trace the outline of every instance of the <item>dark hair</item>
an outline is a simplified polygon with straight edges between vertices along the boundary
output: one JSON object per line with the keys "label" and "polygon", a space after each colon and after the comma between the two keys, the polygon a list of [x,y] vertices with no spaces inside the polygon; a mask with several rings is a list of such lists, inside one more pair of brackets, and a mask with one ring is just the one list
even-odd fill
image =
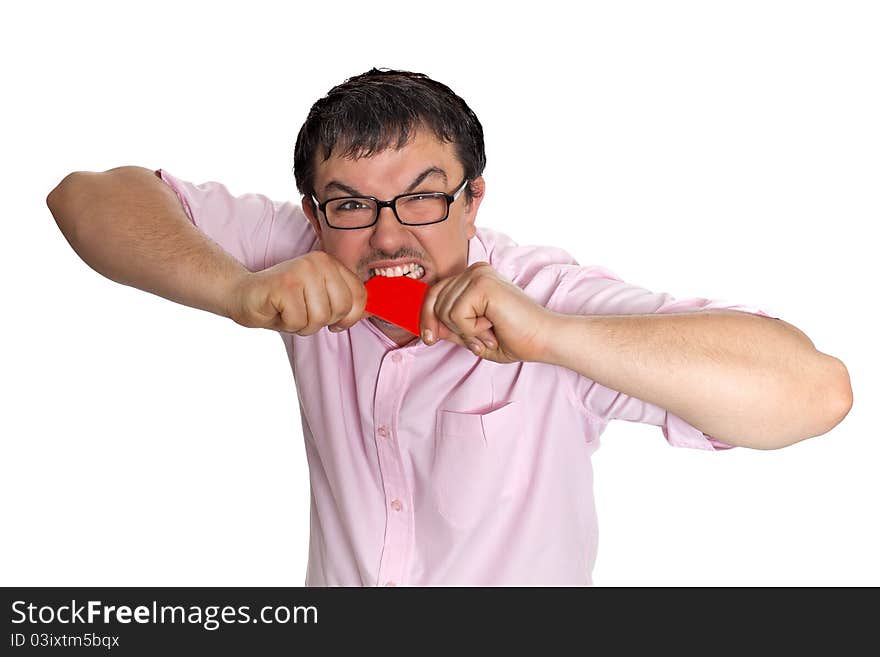
{"label": "dark hair", "polygon": [[[298,134],[294,151],[294,175],[299,192],[307,197],[314,194],[315,154],[321,150],[324,162],[329,158],[334,148],[338,146],[343,157],[367,157],[393,146],[398,150],[405,146],[418,128],[428,126],[441,141],[453,143],[468,180],[472,181],[483,173],[486,161],[482,126],[473,111],[450,88],[419,73],[374,68],[332,88],[326,96],[315,102]],[[474,196],[469,184],[466,193],[469,202]]]}

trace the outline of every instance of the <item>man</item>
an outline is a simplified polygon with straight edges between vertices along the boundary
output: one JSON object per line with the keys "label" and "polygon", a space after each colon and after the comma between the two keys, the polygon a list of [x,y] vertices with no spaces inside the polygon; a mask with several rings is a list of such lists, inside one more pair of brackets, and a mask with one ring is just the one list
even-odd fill
{"label": "man", "polygon": [[[73,173],[46,200],[64,235],[87,264],[113,280],[231,318],[241,325],[279,330],[290,359],[299,394],[312,491],[308,585],[589,585],[597,536],[590,457],[610,419],[621,419],[658,424],[670,444],[705,449],[730,447],[777,448],[830,431],[847,413],[853,400],[847,370],[841,361],[820,352],[800,330],[755,308],[698,299],[679,300],[626,284],[606,269],[580,266],[560,248],[518,246],[501,233],[475,226],[476,215],[485,193],[483,133],[477,117],[451,89],[417,73],[372,70],[338,85],[314,105],[297,138],[294,169],[302,207],[253,195],[234,197],[217,182],[194,186],[165,172],[126,167],[102,173]],[[421,310],[420,337],[365,313],[366,283],[373,276],[410,276],[430,285]]]}

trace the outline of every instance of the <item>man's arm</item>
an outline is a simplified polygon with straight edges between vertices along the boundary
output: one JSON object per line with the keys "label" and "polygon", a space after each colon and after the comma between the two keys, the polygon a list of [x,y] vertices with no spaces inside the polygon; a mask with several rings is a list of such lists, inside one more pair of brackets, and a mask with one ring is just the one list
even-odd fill
{"label": "man's arm", "polygon": [[[599,315],[564,315],[542,307],[485,263],[478,261],[461,274],[437,282],[427,292],[420,319],[423,340],[429,345],[442,338],[472,349],[477,356],[501,363],[524,361],[543,362],[568,368],[603,386],[665,409],[705,434],[731,445],[773,449],[828,432],[846,416],[852,406],[852,392],[848,372],[842,361],[816,350],[809,338],[794,326],[778,320],[736,311],[710,310],[673,314]],[[487,323],[492,329],[483,337]]]}
{"label": "man's arm", "polygon": [[666,409],[704,433],[729,444],[762,449],[776,449],[829,431],[845,417],[852,405],[852,392],[847,369],[840,360],[816,350],[809,338],[789,323],[736,311],[709,310],[690,313],[606,316],[570,316],[553,313],[548,321],[548,340],[540,360],[567,367],[604,386]]}
{"label": "man's arm", "polygon": [[232,289],[247,272],[245,267],[199,231],[190,221],[173,190],[148,169],[127,165],[101,173],[75,172],[65,177],[47,197],[47,204],[63,234],[77,254],[95,271],[116,282],[138,288],[185,305],[229,317],[228,303]]}
{"label": "man's arm", "polygon": [[[122,167],[102,173],[78,172],[70,174],[47,196],[47,203],[63,234],[79,256],[97,272],[117,282],[156,294],[169,300],[222,315],[248,327],[272,329],[306,336],[332,324],[345,330],[362,318],[367,295],[362,281],[337,260],[322,251],[313,251],[253,273],[199,230],[188,217],[174,191],[147,168]],[[249,216],[234,216],[235,220],[248,226]]]}

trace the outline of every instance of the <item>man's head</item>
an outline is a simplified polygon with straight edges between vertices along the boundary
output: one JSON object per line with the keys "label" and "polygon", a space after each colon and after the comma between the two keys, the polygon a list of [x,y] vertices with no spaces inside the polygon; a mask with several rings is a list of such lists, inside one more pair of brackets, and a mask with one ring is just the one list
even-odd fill
{"label": "man's head", "polygon": [[[422,280],[429,284],[464,270],[467,263],[467,240],[474,236],[474,218],[484,193],[485,153],[481,123],[465,102],[444,85],[416,73],[374,69],[333,88],[327,96],[315,102],[296,141],[294,173],[299,191],[303,196],[303,209],[321,241],[322,247],[366,281],[377,269],[414,262],[424,269]],[[377,223],[369,227],[347,230],[328,226],[328,216],[316,206],[340,197],[369,196],[386,202],[402,194],[440,192],[452,195],[461,187],[462,191],[448,207],[448,219],[427,225],[402,225],[391,208],[379,208]],[[398,212],[406,222],[407,213],[398,202]],[[347,204],[344,209],[363,207],[357,204]]]}

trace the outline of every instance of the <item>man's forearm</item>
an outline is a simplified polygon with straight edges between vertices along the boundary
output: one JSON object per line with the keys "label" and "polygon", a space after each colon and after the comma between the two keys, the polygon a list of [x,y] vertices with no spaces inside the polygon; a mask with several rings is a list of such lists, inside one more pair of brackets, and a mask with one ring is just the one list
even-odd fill
{"label": "man's forearm", "polygon": [[47,196],[47,203],[62,232],[78,255],[97,272],[117,282],[144,290],[182,304],[228,316],[226,303],[231,285],[248,270],[199,231],[190,221],[173,191],[149,170],[138,167],[122,167],[102,173],[78,172],[67,177]]}
{"label": "man's forearm", "polygon": [[848,373],[842,362],[815,349],[811,341],[797,329],[781,321],[733,311],[706,311],[691,313],[611,316],[569,316],[552,314],[550,337],[543,361],[567,367],[604,386],[658,406],[678,416],[702,432],[730,444],[761,448],[777,448],[829,431],[845,416],[853,402]]}

